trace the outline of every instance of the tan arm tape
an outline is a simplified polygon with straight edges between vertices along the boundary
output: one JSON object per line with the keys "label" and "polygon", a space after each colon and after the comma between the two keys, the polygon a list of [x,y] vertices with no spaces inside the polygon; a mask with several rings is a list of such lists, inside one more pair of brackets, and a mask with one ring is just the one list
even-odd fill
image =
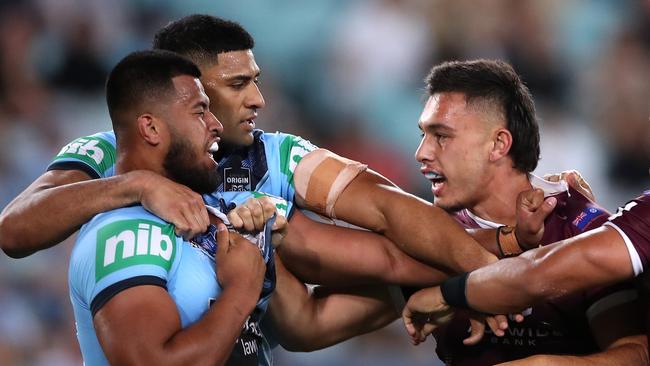
{"label": "tan arm tape", "polygon": [[367,165],[342,157],[324,149],[317,149],[304,156],[298,164],[295,170],[293,179],[296,192],[296,201],[300,207],[306,208],[325,215],[331,218],[336,218],[334,208],[339,196],[356,176],[367,169]]}

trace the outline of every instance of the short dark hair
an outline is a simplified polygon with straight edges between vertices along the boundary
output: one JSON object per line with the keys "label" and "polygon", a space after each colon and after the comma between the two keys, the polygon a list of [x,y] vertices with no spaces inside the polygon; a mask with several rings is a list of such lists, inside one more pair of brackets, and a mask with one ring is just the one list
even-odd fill
{"label": "short dark hair", "polygon": [[497,102],[502,109],[506,120],[506,127],[513,136],[513,142],[508,155],[513,159],[514,168],[525,173],[531,172],[536,168],[540,155],[540,139],[538,123],[536,119],[534,102],[531,93],[519,76],[509,64],[503,61],[487,60],[481,60],[445,62],[434,67],[425,79],[428,95],[447,92],[459,92],[464,94],[468,104],[478,99]]}
{"label": "short dark hair", "polygon": [[154,103],[161,103],[161,99],[175,90],[173,85],[172,78],[182,75],[188,75],[199,79],[202,73],[193,62],[186,58],[169,51],[159,50],[136,51],[128,55],[119,62],[109,74],[106,84],[106,98],[110,116],[116,133],[123,128],[121,119],[124,114],[149,102]]}
{"label": "short dark hair", "polygon": [[200,65],[216,63],[218,54],[226,52],[248,50],[254,47],[253,37],[238,23],[208,15],[197,14],[187,16],[172,22],[161,29],[154,35],[153,49],[164,49],[184,55]]}

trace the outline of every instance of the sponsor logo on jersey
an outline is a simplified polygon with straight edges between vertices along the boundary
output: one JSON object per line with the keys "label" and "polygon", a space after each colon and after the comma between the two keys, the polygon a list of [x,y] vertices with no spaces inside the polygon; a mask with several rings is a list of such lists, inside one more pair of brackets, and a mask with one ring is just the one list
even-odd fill
{"label": "sponsor logo on jersey", "polygon": [[169,272],[176,252],[174,228],[171,224],[164,225],[151,220],[135,220],[125,220],[111,223],[99,229],[97,233],[96,264],[95,276],[97,281],[111,273],[127,267],[146,264],[158,266]]}
{"label": "sponsor logo on jersey", "polygon": [[293,185],[293,174],[297,165],[303,157],[318,148],[309,142],[299,137],[290,135],[283,140],[280,146],[281,166],[281,170],[289,179],[291,184]]}
{"label": "sponsor logo on jersey", "polygon": [[251,173],[249,168],[243,167],[229,167],[223,169],[224,181],[224,191],[230,191],[243,192],[252,190],[251,185]]}
{"label": "sponsor logo on jersey", "polygon": [[595,207],[586,207],[571,223],[579,229],[582,230],[594,219],[605,213],[604,211],[599,209]]}
{"label": "sponsor logo on jersey", "polygon": [[101,173],[114,164],[115,160],[115,147],[107,141],[97,137],[83,137],[75,140],[61,149],[54,160],[70,158],[81,160],[89,165],[99,173]]}

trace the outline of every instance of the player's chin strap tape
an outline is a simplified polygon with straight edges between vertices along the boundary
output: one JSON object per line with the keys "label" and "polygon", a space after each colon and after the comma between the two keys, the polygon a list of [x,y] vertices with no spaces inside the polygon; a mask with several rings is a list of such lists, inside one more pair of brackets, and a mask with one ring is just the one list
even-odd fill
{"label": "player's chin strap tape", "polygon": [[298,164],[294,172],[294,183],[297,201],[304,207],[326,215],[331,218],[335,218],[334,206],[339,196],[356,176],[367,169],[367,165],[344,158],[324,149],[317,149],[304,156]]}
{"label": "player's chin strap tape", "polygon": [[442,295],[446,303],[454,308],[463,309],[471,309],[469,306],[466,295],[466,284],[469,274],[469,272],[452,277],[443,282],[440,287]]}

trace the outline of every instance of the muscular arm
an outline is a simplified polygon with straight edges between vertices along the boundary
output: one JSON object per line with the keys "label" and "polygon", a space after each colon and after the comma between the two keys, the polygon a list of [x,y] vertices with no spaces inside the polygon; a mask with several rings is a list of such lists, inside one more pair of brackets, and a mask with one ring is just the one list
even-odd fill
{"label": "muscular arm", "polygon": [[536,302],[592,287],[606,285],[632,278],[634,274],[628,251],[622,238],[613,228],[605,226],[563,241],[527,252],[518,257],[505,259],[486,267],[478,269],[470,274],[467,283],[466,292],[469,304],[474,309],[485,312],[502,314],[516,312]]}
{"label": "muscular arm", "polygon": [[130,189],[131,184],[124,184],[135,177],[127,175],[101,180],[93,180],[84,172],[76,170],[54,170],[43,174],[5,208],[0,217],[0,245],[7,255],[17,258],[26,256],[39,250],[48,248],[64,240],[96,214],[114,208],[126,206],[137,201],[137,194]]}
{"label": "muscular arm", "polygon": [[217,232],[216,270],[218,278],[223,290],[209,309],[198,321],[184,328],[182,326],[177,306],[167,291],[161,287],[148,285],[135,286],[117,293],[95,314],[93,321],[98,339],[107,358],[111,364],[122,365],[223,365],[228,359],[244,323],[253,310],[259,298],[265,269],[265,265],[258,248],[239,235],[230,233],[222,226]]}
{"label": "muscular arm", "polygon": [[371,171],[364,171],[353,180],[341,194],[334,206],[337,218],[385,235],[407,253],[417,259],[432,265],[443,266],[453,271],[458,272],[474,269],[495,261],[496,257],[477,244],[447,213],[431,204],[401,190],[381,175]]}
{"label": "muscular arm", "polygon": [[5,208],[0,216],[0,246],[7,255],[16,258],[25,257],[37,251],[54,246],[68,237],[98,213],[140,202],[148,209],[176,225],[176,231],[179,235],[188,236],[188,232],[197,233],[207,228],[208,218],[201,197],[187,188],[151,172],[135,171],[113,177],[100,179],[91,179],[85,172],[77,170],[54,170],[45,173],[34,182]]}
{"label": "muscular arm", "polygon": [[115,296],[94,316],[94,323],[100,343],[110,363],[124,365],[223,365],[228,358],[243,324],[255,305],[256,298],[234,288],[224,290],[210,309],[200,320],[187,328],[181,330],[181,323],[176,304],[163,288],[155,286],[138,286],[122,291]]}
{"label": "muscular arm", "polygon": [[386,286],[367,286],[349,287],[343,290],[320,287],[315,288],[314,292],[310,293],[305,285],[294,277],[282,264],[280,258],[276,256],[276,266],[277,284],[268,311],[273,329],[281,345],[287,350],[307,352],[327,347],[359,335],[381,328],[399,317]]}
{"label": "muscular arm", "polygon": [[286,236],[277,251],[287,268],[304,282],[335,286],[346,286],[362,284],[385,283],[418,286],[430,286],[439,283],[448,277],[447,273],[419,262],[404,253],[385,237],[371,232],[340,227],[321,223],[311,220],[297,209],[291,217]]}

